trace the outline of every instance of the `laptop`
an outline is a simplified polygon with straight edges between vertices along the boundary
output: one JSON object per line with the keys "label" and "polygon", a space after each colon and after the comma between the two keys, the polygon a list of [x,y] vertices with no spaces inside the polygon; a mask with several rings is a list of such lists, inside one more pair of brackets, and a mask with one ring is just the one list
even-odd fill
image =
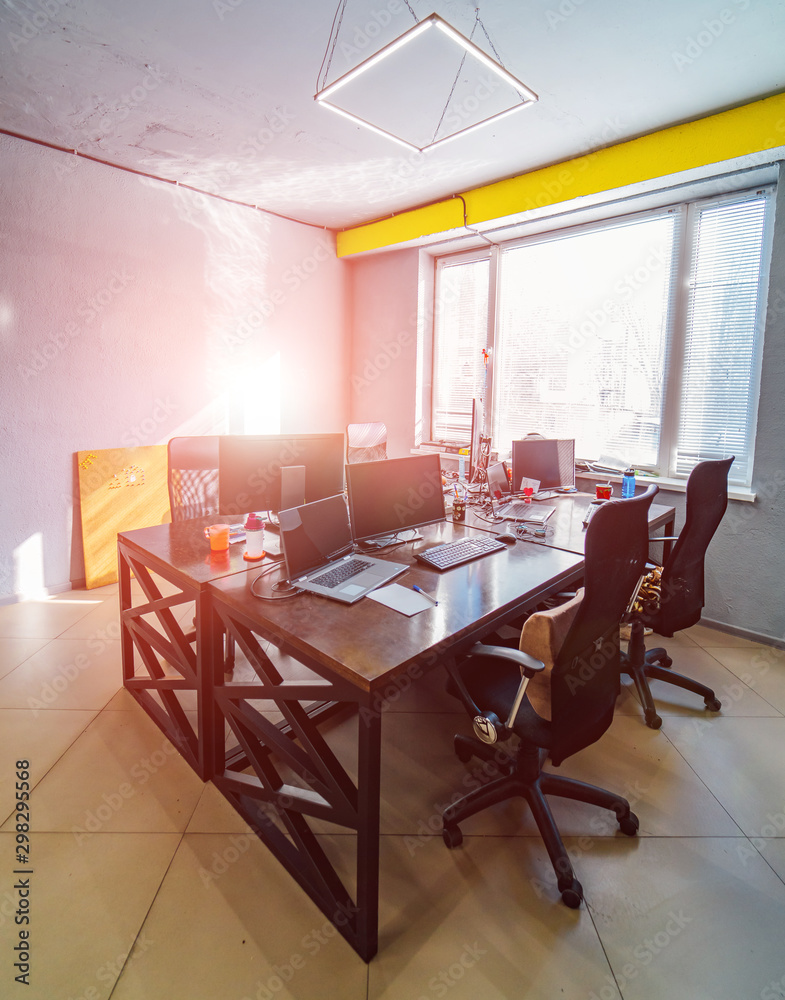
{"label": "laptop", "polygon": [[504,519],[544,525],[557,508],[534,503],[526,503],[522,501],[513,501],[500,508],[495,512]]}
{"label": "laptop", "polygon": [[297,588],[348,604],[353,604],[371,591],[387,583],[407,570],[410,566],[362,554],[353,554],[353,543],[347,506],[344,495],[340,494],[279,512],[280,539],[289,582]]}

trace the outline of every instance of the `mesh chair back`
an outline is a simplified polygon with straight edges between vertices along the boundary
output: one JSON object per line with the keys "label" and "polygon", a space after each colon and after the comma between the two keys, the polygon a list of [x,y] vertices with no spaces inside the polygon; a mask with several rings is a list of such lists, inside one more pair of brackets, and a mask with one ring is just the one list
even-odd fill
{"label": "mesh chair back", "polygon": [[386,446],[387,442],[387,432],[386,425],[380,422],[348,424],[347,429],[347,464],[355,463],[382,460],[387,458]]}
{"label": "mesh chair back", "polygon": [[218,474],[218,435],[172,438],[168,443],[168,486],[172,521],[181,521],[219,513]]}
{"label": "mesh chair back", "polygon": [[726,459],[706,461],[698,464],[690,474],[687,485],[685,523],[663,567],[659,609],[654,615],[645,617],[645,621],[660,634],[669,637],[678,631],[699,622],[704,604],[704,565],[707,548],[721,521],[727,507],[727,485],[729,470],[734,457]]}
{"label": "mesh chair back", "polygon": [[555,662],[551,678],[551,757],[554,765],[599,739],[611,723],[620,685],[619,623],[644,572],[648,554],[648,510],[659,488],[652,486],[637,497],[606,502],[593,516],[587,528],[585,542],[584,597]]}

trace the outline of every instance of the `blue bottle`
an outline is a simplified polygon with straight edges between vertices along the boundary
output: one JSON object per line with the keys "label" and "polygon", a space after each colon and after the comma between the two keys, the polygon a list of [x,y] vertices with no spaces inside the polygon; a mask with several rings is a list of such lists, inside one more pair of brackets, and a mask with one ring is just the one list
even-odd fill
{"label": "blue bottle", "polygon": [[624,473],[623,477],[621,494],[622,498],[632,498],[635,494],[635,476],[633,468],[628,468]]}

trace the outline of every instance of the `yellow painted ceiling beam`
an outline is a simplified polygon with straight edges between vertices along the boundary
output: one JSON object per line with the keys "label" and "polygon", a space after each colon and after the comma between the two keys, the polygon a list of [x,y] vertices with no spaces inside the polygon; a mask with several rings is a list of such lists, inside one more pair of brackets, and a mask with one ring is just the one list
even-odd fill
{"label": "yellow painted ceiling beam", "polygon": [[[468,226],[476,226],[480,223],[682,171],[785,145],[785,93],[695,121],[672,127],[587,154],[580,157],[461,193],[466,202]],[[337,255],[341,257],[398,244],[427,235],[442,233],[463,226],[463,206],[460,198],[452,198],[337,233]]]}

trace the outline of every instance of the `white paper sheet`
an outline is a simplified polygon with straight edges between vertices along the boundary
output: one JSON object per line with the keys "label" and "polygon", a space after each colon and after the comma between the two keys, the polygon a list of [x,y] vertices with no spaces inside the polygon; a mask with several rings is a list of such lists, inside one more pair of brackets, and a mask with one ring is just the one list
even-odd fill
{"label": "white paper sheet", "polygon": [[422,611],[434,608],[436,606],[422,595],[411,589],[399,584],[394,583],[377,589],[367,595],[368,598],[408,616],[412,616]]}

